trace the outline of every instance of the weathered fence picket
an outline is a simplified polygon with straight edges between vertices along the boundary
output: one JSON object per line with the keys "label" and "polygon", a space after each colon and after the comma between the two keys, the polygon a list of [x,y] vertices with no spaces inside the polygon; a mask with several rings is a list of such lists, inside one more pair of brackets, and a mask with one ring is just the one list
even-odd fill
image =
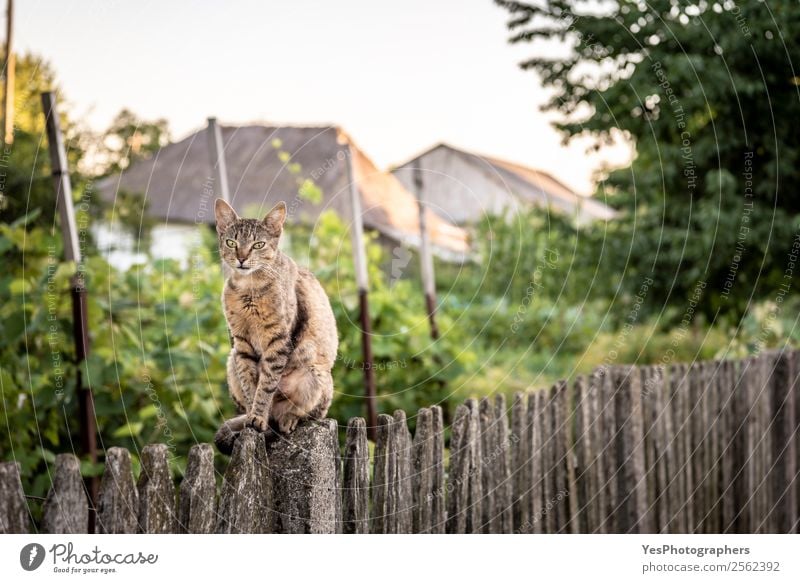
{"label": "weathered fence picket", "polygon": [[215,529],[216,534],[231,533],[249,533],[268,532],[269,526],[270,490],[269,485],[270,478],[263,436],[251,429],[245,429],[235,442],[231,458],[223,479]]}
{"label": "weathered fence picket", "polygon": [[343,532],[347,534],[361,534],[369,532],[369,454],[367,437],[366,424],[363,418],[358,417],[350,420],[347,427],[344,454],[344,478],[342,494],[343,519]]}
{"label": "weathered fence picket", "polygon": [[213,447],[209,444],[195,444],[190,450],[187,462],[186,472],[180,486],[178,511],[179,533],[208,534],[214,532],[216,511],[216,489]]}
{"label": "weathered fence picket", "polygon": [[[457,408],[450,431],[449,460],[446,464],[443,416],[440,407],[423,408],[416,416],[413,440],[404,411],[380,416],[372,461],[363,418],[348,422],[343,452],[339,451],[337,423],[331,419],[302,423],[291,436],[243,431],[238,437],[219,488],[213,449],[208,443],[192,446],[176,495],[167,445],[148,445],[140,451],[138,480],[134,476],[130,452],[116,447],[107,450],[95,517],[98,533],[411,533],[493,533],[626,532],[699,533],[797,532],[800,519],[800,362],[796,351],[783,350],[740,360],[642,367],[618,366],[601,368],[569,385],[561,381],[548,389],[515,394],[509,411],[504,397],[471,399]],[[51,485],[38,524],[34,524],[17,463],[0,462],[0,533],[40,532],[74,534],[88,531],[90,509],[77,457],[61,453],[50,470]]]}
{"label": "weathered fence picket", "polygon": [[478,402],[474,399],[469,399],[465,404],[458,407],[452,429],[450,449],[450,469],[446,488],[448,499],[447,533],[480,533],[482,517],[482,484],[481,467],[482,459],[479,421]]}
{"label": "weathered fence picket", "polygon": [[153,444],[145,447],[141,453],[141,472],[138,483],[139,505],[139,531],[143,533],[156,534],[172,533],[176,531],[177,524],[175,487],[169,470],[167,445],[161,444]]}
{"label": "weathered fence picket", "polygon": [[78,458],[72,454],[59,454],[56,458],[51,487],[43,506],[42,530],[52,534],[84,534],[88,532],[89,520],[89,511],[88,500],[80,470],[80,466]]}
{"label": "weathered fence picket", "polygon": [[23,534],[28,532],[30,528],[30,521],[28,508],[26,503],[19,470],[19,465],[15,462],[1,462],[0,467],[0,534]]}
{"label": "weathered fence picket", "polygon": [[113,447],[106,451],[105,470],[101,481],[98,499],[97,518],[97,531],[102,534],[133,534],[137,532],[139,527],[138,517],[139,505],[139,497],[132,471],[130,453],[125,448]]}
{"label": "weathered fence picket", "polygon": [[511,416],[511,433],[512,437],[510,445],[511,478],[512,486],[512,499],[511,503],[513,527],[515,532],[521,532],[528,523],[529,519],[529,486],[531,478],[528,472],[530,455],[530,445],[529,436],[531,429],[528,423],[525,395],[519,392],[514,394],[512,401]]}

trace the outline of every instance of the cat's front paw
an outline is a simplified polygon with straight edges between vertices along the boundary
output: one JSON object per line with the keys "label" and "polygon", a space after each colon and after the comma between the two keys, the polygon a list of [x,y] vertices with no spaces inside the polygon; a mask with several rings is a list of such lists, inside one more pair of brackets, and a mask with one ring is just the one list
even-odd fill
{"label": "cat's front paw", "polygon": [[252,413],[247,416],[246,423],[246,427],[251,427],[262,433],[266,433],[269,427],[268,420],[261,416]]}
{"label": "cat's front paw", "polygon": [[293,432],[296,428],[300,419],[296,415],[287,414],[278,420],[278,427],[281,433],[285,434],[289,434]]}

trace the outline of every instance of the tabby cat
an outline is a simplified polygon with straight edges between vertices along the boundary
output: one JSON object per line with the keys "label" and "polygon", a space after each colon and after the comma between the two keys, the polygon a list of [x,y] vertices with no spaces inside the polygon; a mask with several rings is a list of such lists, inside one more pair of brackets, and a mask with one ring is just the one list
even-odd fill
{"label": "tabby cat", "polygon": [[331,403],[333,388],[331,372],[336,357],[338,342],[335,319],[328,299],[321,285],[309,270],[299,266],[277,248],[287,213],[285,203],[280,202],[261,220],[240,218],[229,204],[218,198],[214,206],[220,253],[227,275],[222,296],[223,307],[233,345],[227,363],[228,390],[241,415],[225,422],[214,439],[221,452],[230,453],[238,433],[247,426],[266,433],[271,420],[281,433],[291,433],[302,418],[324,418]]}

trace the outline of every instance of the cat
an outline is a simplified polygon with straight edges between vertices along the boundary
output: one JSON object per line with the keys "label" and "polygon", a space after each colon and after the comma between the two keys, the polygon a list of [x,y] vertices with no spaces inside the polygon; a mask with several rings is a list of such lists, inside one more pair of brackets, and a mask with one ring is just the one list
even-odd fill
{"label": "cat", "polygon": [[220,198],[215,201],[215,214],[220,256],[227,274],[222,295],[223,309],[233,344],[227,362],[228,389],[240,415],[223,423],[214,440],[220,452],[231,453],[236,436],[247,426],[262,432],[268,432],[270,420],[282,434],[290,434],[300,421],[307,418],[323,418],[329,409],[333,394],[332,370],[338,349],[338,337],[335,319],[329,300],[320,283],[308,269],[299,266],[278,248],[287,212],[286,203],[280,202],[261,220],[240,218],[231,206]]}

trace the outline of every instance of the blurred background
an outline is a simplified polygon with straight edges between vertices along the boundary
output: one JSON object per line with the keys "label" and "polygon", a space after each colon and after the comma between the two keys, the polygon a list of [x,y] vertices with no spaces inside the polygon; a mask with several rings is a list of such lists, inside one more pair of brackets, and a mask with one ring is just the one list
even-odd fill
{"label": "blurred background", "polygon": [[[735,358],[798,342],[795,266],[800,248],[798,181],[800,78],[795,70],[800,4],[786,0],[760,2],[543,0],[527,3],[482,0],[403,3],[402,9],[359,0],[340,2],[45,2],[9,3],[3,74],[4,149],[0,161],[0,408],[0,454],[20,462],[33,494],[43,495],[50,481],[41,469],[59,452],[79,450],[78,383],[93,392],[99,448],[167,442],[179,474],[191,444],[210,441],[221,421],[234,413],[224,382],[229,340],[219,300],[222,284],[211,210],[224,182],[239,214],[261,217],[279,199],[290,204],[283,249],[318,276],[330,296],[339,326],[340,352],[334,375],[337,392],[329,415],[341,421],[365,413],[366,367],[373,371],[377,412],[408,411],[439,403],[447,418],[464,398],[533,389],[613,364],[661,364]],[[66,262],[40,95],[54,91],[65,145],[82,263]],[[85,281],[90,351],[83,361],[75,354],[71,290],[77,268]],[[364,360],[359,290],[367,293],[372,363]],[[353,242],[366,248],[366,283],[357,281]],[[216,117],[222,153],[215,154],[208,118]],[[84,475],[98,474],[101,467],[85,459]],[[361,222],[365,238],[352,237]]]}

